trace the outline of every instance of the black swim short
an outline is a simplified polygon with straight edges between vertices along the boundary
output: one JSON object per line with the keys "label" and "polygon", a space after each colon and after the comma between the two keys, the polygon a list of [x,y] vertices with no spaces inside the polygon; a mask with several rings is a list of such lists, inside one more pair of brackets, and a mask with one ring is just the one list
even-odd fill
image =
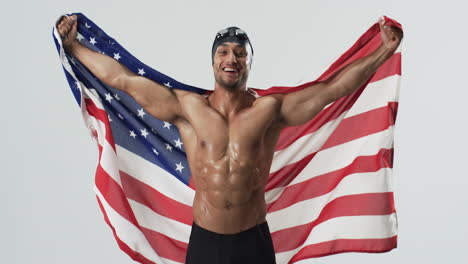
{"label": "black swim short", "polygon": [[275,264],[275,256],[274,249],[269,229],[267,223],[257,225],[245,231],[235,234],[220,234],[206,230],[193,223],[186,258],[186,264],[266,264]]}

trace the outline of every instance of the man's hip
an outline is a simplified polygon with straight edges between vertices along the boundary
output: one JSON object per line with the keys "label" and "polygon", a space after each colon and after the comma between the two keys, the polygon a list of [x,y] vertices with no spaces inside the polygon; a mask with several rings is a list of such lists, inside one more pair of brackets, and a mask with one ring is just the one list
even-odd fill
{"label": "man's hip", "polygon": [[266,222],[255,226],[249,229],[236,234],[219,234],[205,229],[193,223],[186,258],[186,264],[222,264],[247,264],[251,263],[260,264],[272,264],[276,263],[274,249],[268,225]]}

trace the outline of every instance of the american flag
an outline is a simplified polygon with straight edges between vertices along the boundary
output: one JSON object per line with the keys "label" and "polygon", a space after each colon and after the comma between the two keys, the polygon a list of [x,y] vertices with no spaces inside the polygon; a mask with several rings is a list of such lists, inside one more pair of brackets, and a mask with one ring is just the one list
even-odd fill
{"label": "american flag", "polygon": [[[293,263],[304,259],[313,258],[344,252],[385,252],[397,247],[397,221],[393,197],[393,133],[397,111],[401,66],[401,53],[399,49],[361,88],[329,105],[307,124],[284,129],[279,139],[265,192],[268,213],[267,218],[272,234],[278,263]],[[152,117],[128,95],[101,82],[80,63],[64,50],[57,30],[54,26],[53,36],[65,74],[72,92],[81,109],[85,123],[98,143],[99,155],[95,179],[95,192],[105,220],[111,228],[119,247],[133,259],[141,263],[183,263],[193,220],[191,208],[195,192],[183,144],[176,126]],[[134,72],[170,88],[186,90],[205,95],[209,91],[181,83],[155,70],[139,61],[83,14],[78,13],[78,40],[88,48],[111,57]],[[315,82],[323,80],[347,64],[368,54],[381,44],[379,25],[376,23],[319,78]],[[254,89],[259,96],[296,91],[314,83],[310,82],[296,87],[273,87],[265,90]],[[386,17],[387,23],[402,28],[397,22]]]}

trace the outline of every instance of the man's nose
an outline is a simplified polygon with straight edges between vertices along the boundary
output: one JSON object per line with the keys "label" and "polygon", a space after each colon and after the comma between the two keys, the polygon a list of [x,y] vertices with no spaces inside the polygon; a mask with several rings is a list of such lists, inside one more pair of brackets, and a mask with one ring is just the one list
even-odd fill
{"label": "man's nose", "polygon": [[229,61],[233,63],[237,63],[237,57],[235,53],[234,52],[230,52],[228,58]]}

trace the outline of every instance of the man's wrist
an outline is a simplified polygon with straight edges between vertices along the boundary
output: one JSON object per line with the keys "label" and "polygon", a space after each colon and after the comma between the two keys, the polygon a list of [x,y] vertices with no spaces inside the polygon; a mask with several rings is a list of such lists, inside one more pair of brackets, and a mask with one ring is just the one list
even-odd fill
{"label": "man's wrist", "polygon": [[64,45],[65,50],[71,53],[72,53],[78,48],[79,48],[80,43],[76,40],[73,40],[71,43],[65,46]]}
{"label": "man's wrist", "polygon": [[387,45],[381,44],[379,48],[379,52],[378,52],[380,56],[379,57],[384,59],[385,60],[389,58],[394,54],[395,50],[386,46]]}

